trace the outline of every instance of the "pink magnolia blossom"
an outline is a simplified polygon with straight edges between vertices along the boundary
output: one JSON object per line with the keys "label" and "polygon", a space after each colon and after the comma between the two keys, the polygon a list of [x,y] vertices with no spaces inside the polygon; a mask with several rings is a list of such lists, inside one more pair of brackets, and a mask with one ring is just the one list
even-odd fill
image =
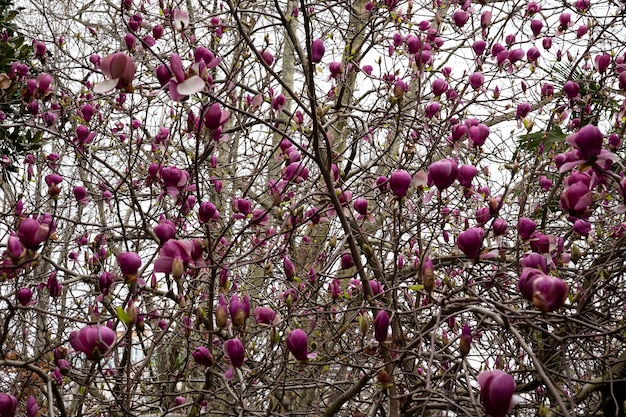
{"label": "pink magnolia blossom", "polygon": [[0,417],[14,417],[16,413],[18,402],[17,398],[10,394],[4,393],[0,393]]}
{"label": "pink magnolia blossom", "polygon": [[485,233],[483,229],[474,227],[476,228],[470,228],[460,233],[457,237],[456,242],[458,247],[468,258],[472,260],[476,260],[480,253],[482,244],[482,240]]}
{"label": "pink magnolia blossom", "polygon": [[211,367],[213,365],[214,361],[213,357],[209,350],[205,346],[201,346],[196,348],[192,354],[195,362],[199,364],[207,367]]}
{"label": "pink magnolia blossom", "polygon": [[193,264],[198,258],[197,242],[189,240],[181,240],[169,239],[162,247],[159,253],[159,257],[154,261],[154,272],[160,272],[173,275],[177,279],[181,277],[187,268]]}
{"label": "pink magnolia blossom", "polygon": [[410,174],[406,171],[402,170],[397,170],[392,173],[389,179],[389,187],[394,195],[398,197],[404,197],[406,196],[411,183],[412,178]]}
{"label": "pink magnolia blossom", "polygon": [[315,357],[316,355],[308,352],[308,337],[305,331],[301,329],[296,329],[291,331],[287,337],[286,342],[288,348],[296,360],[301,361],[306,361]]}
{"label": "pink magnolia blossom", "polygon": [[243,365],[245,358],[245,350],[243,344],[239,338],[230,339],[224,343],[224,352],[226,356],[231,362],[234,367],[240,367]]}
{"label": "pink magnolia blossom", "polygon": [[515,404],[514,394],[516,386],[515,382],[512,376],[500,370],[495,370],[491,371],[483,371],[478,377],[478,382],[481,388],[480,394],[481,402],[487,414],[492,417],[505,417]]}
{"label": "pink magnolia blossom", "polygon": [[131,277],[136,275],[142,263],[140,256],[136,253],[132,252],[122,252],[117,255],[117,261],[119,266],[122,273],[125,277]]}
{"label": "pink magnolia blossom", "polygon": [[374,320],[375,340],[381,343],[385,342],[387,339],[390,322],[390,318],[385,310],[380,310],[376,315]]}
{"label": "pink magnolia blossom", "polygon": [[428,169],[428,181],[436,186],[440,190],[445,189],[452,185],[457,178],[458,172],[458,168],[456,160],[448,158],[446,159],[442,159],[431,164]]}
{"label": "pink magnolia blossom", "polygon": [[92,360],[98,360],[106,355],[116,341],[116,335],[114,331],[108,327],[103,325],[89,325],[79,331],[75,331],[70,334],[70,343],[75,350],[86,354],[87,359]]}
{"label": "pink magnolia blossom", "polygon": [[536,224],[533,220],[523,217],[521,217],[518,221],[517,229],[520,237],[524,240],[529,240],[534,232],[536,228]]}
{"label": "pink magnolia blossom", "polygon": [[278,324],[278,317],[275,311],[268,307],[256,307],[254,311],[255,320],[257,324],[262,325],[273,326]]}
{"label": "pink magnolia blossom", "polygon": [[124,91],[133,91],[132,82],[136,71],[136,67],[132,57],[121,52],[117,52],[104,58],[100,64],[101,70],[108,79],[94,86],[94,92],[99,93],[105,93],[117,88],[118,88]]}
{"label": "pink magnolia blossom", "polygon": [[311,45],[311,62],[316,63],[322,62],[321,61],[325,52],[325,47],[323,41],[320,39],[314,39]]}

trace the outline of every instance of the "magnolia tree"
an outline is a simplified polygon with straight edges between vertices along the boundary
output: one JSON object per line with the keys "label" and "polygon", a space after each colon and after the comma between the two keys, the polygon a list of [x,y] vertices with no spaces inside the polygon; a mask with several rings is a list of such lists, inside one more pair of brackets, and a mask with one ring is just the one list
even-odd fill
{"label": "magnolia tree", "polygon": [[626,378],[624,266],[626,219],[623,135],[626,81],[623,4],[609,1],[544,2],[435,2],[402,0],[335,2],[174,1],[57,2],[37,0],[17,17],[29,22],[2,32],[3,52],[24,35],[32,49],[3,58],[0,77],[2,130],[27,139],[21,148],[3,148],[0,307],[0,415],[93,416],[307,415],[374,416],[525,416],[624,415]]}

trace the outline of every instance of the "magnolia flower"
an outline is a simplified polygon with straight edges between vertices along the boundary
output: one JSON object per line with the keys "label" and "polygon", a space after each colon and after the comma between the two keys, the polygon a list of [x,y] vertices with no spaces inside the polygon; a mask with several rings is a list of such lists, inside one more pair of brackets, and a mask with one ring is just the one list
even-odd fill
{"label": "magnolia flower", "polygon": [[431,164],[428,169],[428,174],[429,182],[435,185],[440,190],[447,188],[456,180],[458,173],[458,169],[457,162],[453,159],[448,158],[446,159],[442,159]]}
{"label": "magnolia flower", "polygon": [[172,21],[174,30],[181,32],[188,28],[190,23],[190,19],[187,12],[180,9],[174,9],[172,15]]}
{"label": "magnolia flower", "polygon": [[131,252],[122,252],[117,255],[117,261],[123,276],[126,278],[127,282],[132,282],[136,281],[136,276],[142,262],[140,257],[137,253]]}
{"label": "magnolia flower", "polygon": [[232,322],[236,327],[242,327],[245,323],[245,319],[247,318],[246,311],[244,304],[239,298],[236,294],[231,296],[229,303],[229,310]]}
{"label": "magnolia flower", "polygon": [[296,329],[291,331],[287,337],[286,342],[287,346],[289,350],[298,361],[306,361],[315,357],[317,355],[314,353],[309,354],[307,344],[308,346],[308,337],[305,331],[301,329]]}
{"label": "magnolia flower", "polygon": [[39,408],[36,399],[32,396],[31,395],[27,401],[26,407],[27,413],[27,417],[36,417],[39,413]]}
{"label": "magnolia flower", "polygon": [[16,297],[18,301],[22,306],[26,306],[30,304],[32,299],[32,294],[33,296],[32,290],[29,288],[23,288],[19,290],[18,290],[16,294]]}
{"label": "magnolia flower", "polygon": [[262,325],[272,326],[278,324],[278,317],[276,313],[273,309],[266,307],[256,307],[254,311],[255,320],[257,324]]}
{"label": "magnolia flower", "polygon": [[132,57],[121,52],[117,52],[104,58],[100,64],[101,70],[108,79],[97,84],[93,89],[95,93],[105,93],[117,88],[118,88],[124,91],[133,91],[132,83],[136,70],[136,68]]}
{"label": "magnolia flower", "polygon": [[523,217],[518,220],[518,225],[517,227],[519,235],[523,240],[529,240],[534,232],[536,228],[536,224],[533,220]]}
{"label": "magnolia flower", "polygon": [[98,360],[105,355],[106,355],[116,341],[116,335],[114,331],[108,327],[103,325],[89,325],[79,331],[75,331],[70,334],[70,343],[75,350],[86,354],[87,359],[92,360]]}
{"label": "magnolia flower", "polygon": [[176,279],[180,278],[189,266],[196,258],[197,246],[196,242],[188,240],[179,240],[169,239],[162,247],[159,253],[159,257],[154,263],[154,272],[160,272],[173,275]]}
{"label": "magnolia flower", "polygon": [[485,371],[478,375],[478,382],[481,388],[480,395],[481,401],[486,413],[492,417],[505,417],[513,406],[517,403],[517,399],[514,395],[516,385],[512,376],[500,370],[494,370],[492,371]]}
{"label": "magnolia flower", "polygon": [[458,170],[457,180],[462,186],[467,188],[471,188],[471,182],[478,172],[478,170],[475,166],[471,165],[462,165]]}
{"label": "magnolia flower", "polygon": [[397,170],[392,173],[389,179],[389,187],[394,195],[398,197],[402,197],[406,196],[412,180],[411,175],[407,171],[401,170]]}
{"label": "magnolia flower", "polygon": [[468,80],[471,86],[474,90],[478,90],[480,89],[484,82],[484,78],[483,74],[479,72],[475,72],[469,76]]}
{"label": "magnolia flower", "polygon": [[323,41],[320,39],[316,39],[312,42],[311,47],[311,62],[315,63],[319,63],[322,59],[325,52],[325,47]]}
{"label": "magnolia flower", "polygon": [[390,318],[385,310],[380,310],[376,315],[374,320],[375,340],[379,342],[379,343],[383,343],[387,339],[390,322]]}
{"label": "magnolia flower", "polygon": [[30,218],[21,220],[17,233],[19,239],[25,248],[35,250],[47,239],[50,232],[50,228],[48,224],[38,222],[37,220]]}
{"label": "magnolia flower", "polygon": [[482,240],[485,232],[482,228],[470,228],[458,234],[456,241],[457,245],[462,252],[469,258],[473,260],[477,259],[481,249],[482,244]]}
{"label": "magnolia flower", "polygon": [[534,305],[544,313],[555,311],[562,306],[567,298],[568,292],[568,285],[562,279],[548,275],[538,269],[526,267],[523,270],[518,282],[518,287],[523,297],[528,300],[533,302]]}
{"label": "magnolia flower", "polygon": [[213,357],[208,348],[202,346],[197,348],[196,348],[192,355],[196,363],[203,365],[207,367],[211,367],[214,362]]}
{"label": "magnolia flower", "polygon": [[230,380],[234,375],[234,368],[240,368],[243,364],[245,360],[245,349],[241,340],[237,338],[233,338],[226,341],[223,346],[224,351],[224,355],[230,360],[232,367],[225,374],[225,379]]}
{"label": "magnolia flower", "polygon": [[0,417],[14,417],[17,409],[18,402],[17,398],[10,394],[0,393]]}

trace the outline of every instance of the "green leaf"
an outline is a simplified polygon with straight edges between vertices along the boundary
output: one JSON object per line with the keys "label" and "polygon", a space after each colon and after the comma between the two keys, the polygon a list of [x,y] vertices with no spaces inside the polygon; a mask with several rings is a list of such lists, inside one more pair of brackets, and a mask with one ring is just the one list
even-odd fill
{"label": "green leaf", "polygon": [[119,319],[127,325],[129,325],[131,322],[131,318],[121,306],[118,306],[116,310],[118,319]]}
{"label": "green leaf", "polygon": [[566,136],[558,125],[554,127],[554,128],[546,132],[542,131],[521,135],[518,140],[519,146],[531,150],[537,149],[542,143],[548,148],[557,143],[561,143],[565,140]]}
{"label": "green leaf", "polygon": [[411,290],[416,291],[420,291],[424,289],[424,286],[420,284],[416,284],[408,287]]}

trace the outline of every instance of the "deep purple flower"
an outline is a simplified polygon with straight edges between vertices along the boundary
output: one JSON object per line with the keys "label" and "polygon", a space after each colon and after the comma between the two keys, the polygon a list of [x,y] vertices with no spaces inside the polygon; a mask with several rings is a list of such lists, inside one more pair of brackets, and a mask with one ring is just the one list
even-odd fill
{"label": "deep purple flower", "polygon": [[431,102],[426,105],[426,106],[424,111],[427,118],[431,119],[432,118],[439,112],[441,108],[441,104],[438,102]]}
{"label": "deep purple flower", "polygon": [[475,40],[477,41],[473,42],[472,47],[473,50],[477,56],[481,56],[484,52],[486,48],[487,44],[484,40]]}
{"label": "deep purple flower", "polygon": [[495,370],[491,371],[483,371],[478,377],[478,382],[481,388],[480,397],[486,413],[492,417],[505,417],[508,413],[514,404],[513,397],[515,391],[516,385],[512,376],[500,370]]}
{"label": "deep purple flower", "polygon": [[375,339],[380,343],[384,343],[387,339],[389,326],[390,324],[390,319],[387,312],[384,310],[380,310],[376,315],[374,321]]}
{"label": "deep purple flower", "polygon": [[579,95],[580,89],[580,88],[579,84],[573,81],[567,81],[564,86],[563,89],[566,95],[570,100],[575,98]]}
{"label": "deep purple flower", "polygon": [[391,175],[389,179],[389,186],[393,194],[398,197],[404,197],[406,196],[411,183],[412,178],[410,174],[406,171],[402,170],[395,170]]}
{"label": "deep purple flower", "polygon": [[569,13],[561,13],[561,15],[559,17],[559,21],[560,25],[562,28],[566,28],[570,25],[571,21],[571,14]]}
{"label": "deep purple flower", "polygon": [[169,220],[164,219],[153,229],[154,235],[158,238],[161,245],[171,239],[175,237],[176,232],[176,228],[173,222]]}
{"label": "deep purple flower", "polygon": [[48,224],[38,222],[37,220],[31,218],[27,218],[21,220],[18,230],[17,235],[23,245],[28,249],[36,250],[39,246],[42,243],[47,239],[50,232],[50,228]]}
{"label": "deep purple flower", "polygon": [[491,11],[487,10],[485,10],[481,15],[480,24],[481,22],[481,28],[485,29],[489,27],[491,23],[492,19],[492,15]]}
{"label": "deep purple flower", "polygon": [[199,364],[203,365],[207,367],[211,367],[214,362],[213,357],[210,351],[205,346],[201,346],[196,348],[192,354],[195,362]]}
{"label": "deep purple flower", "polygon": [[460,340],[460,344],[459,349],[462,357],[466,357],[469,352],[471,347],[472,338],[471,329],[468,323],[465,323],[462,329]]}
{"label": "deep purple flower", "polygon": [[132,57],[121,52],[117,52],[102,59],[100,66],[103,73],[108,79],[94,86],[94,92],[99,93],[105,93],[114,89],[114,88],[118,88],[124,91],[133,91],[132,83],[136,70],[136,68]]}
{"label": "deep purple flower", "polygon": [[565,188],[560,197],[560,205],[562,209],[566,211],[571,215],[577,217],[587,217],[589,207],[593,204],[593,195],[589,188],[589,185],[583,181],[578,181]]}
{"label": "deep purple flower", "polygon": [[285,255],[284,257],[283,255],[283,263],[284,271],[286,276],[289,280],[293,280],[295,278],[296,274],[296,268],[294,263]]}
{"label": "deep purple flower", "polygon": [[97,360],[106,355],[116,341],[116,335],[114,331],[108,327],[103,325],[89,325],[79,331],[75,331],[70,334],[70,343],[75,350],[86,354],[87,359],[92,360]]}
{"label": "deep purple flower", "polygon": [[457,9],[453,14],[453,20],[454,24],[458,27],[462,27],[466,24],[470,17],[469,13],[464,10],[460,9]]}
{"label": "deep purple flower", "polygon": [[133,281],[130,277],[135,277],[142,263],[140,256],[136,253],[132,252],[122,252],[117,255],[117,261],[121,271],[128,281]]}
{"label": "deep purple flower", "polygon": [[458,168],[456,160],[448,158],[446,159],[442,159],[431,164],[428,169],[428,175],[429,183],[433,183],[439,190],[443,190],[453,184],[457,177],[458,172]]}
{"label": "deep purple flower", "polygon": [[245,319],[247,318],[245,310],[245,307],[243,303],[236,294],[231,296],[229,303],[229,311],[233,325],[237,327],[242,327],[245,323]]}
{"label": "deep purple flower", "polygon": [[298,361],[306,361],[309,359],[308,346],[307,348],[308,341],[308,337],[305,331],[301,329],[296,329],[291,331],[287,337],[286,342],[287,346],[289,350]]}
{"label": "deep purple flower", "polygon": [[554,311],[560,308],[564,303],[568,295],[568,285],[562,279],[549,275],[544,274],[537,277],[532,283],[532,289],[533,295],[531,300],[538,309],[545,313]]}
{"label": "deep purple flower", "polygon": [[277,316],[276,312],[272,309],[267,307],[256,307],[254,311],[255,320],[257,324],[266,325],[273,325],[277,324],[276,322]]}
{"label": "deep purple flower", "polygon": [[16,297],[18,301],[22,306],[26,306],[30,304],[32,299],[32,294],[33,296],[32,290],[29,288],[23,288],[19,290],[18,290],[16,294]]}
{"label": "deep purple flower", "polygon": [[507,224],[506,220],[502,219],[503,218],[499,218],[493,221],[493,231],[495,236],[500,236],[505,234],[508,228],[508,224]]}
{"label": "deep purple flower", "polygon": [[552,181],[548,178],[544,176],[541,176],[539,179],[539,183],[541,187],[544,191],[549,191],[552,186]]}
{"label": "deep purple flower", "polygon": [[376,280],[374,279],[373,279],[369,281],[369,285],[373,295],[375,296],[383,292],[384,289],[382,284]]}
{"label": "deep purple flower", "polygon": [[329,70],[331,74],[331,78],[336,78],[343,73],[343,64],[340,62],[331,62],[329,65]]}
{"label": "deep purple flower", "polygon": [[482,123],[480,123],[474,126],[470,126],[468,129],[468,136],[473,146],[478,147],[482,146],[485,142],[490,133],[490,130],[488,126]]}
{"label": "deep purple flower", "polygon": [[540,254],[535,252],[530,252],[532,253],[525,254],[520,263],[522,267],[527,268],[531,268],[540,270],[546,273],[548,272],[548,266],[546,260],[544,256]]}
{"label": "deep purple flower", "polygon": [[431,87],[434,95],[438,97],[443,95],[448,89],[449,87],[447,83],[444,79],[440,78],[439,78],[435,80],[434,80]]}
{"label": "deep purple flower", "polygon": [[90,199],[89,194],[88,196],[87,191],[84,187],[80,186],[75,186],[73,189],[73,193],[77,201],[82,205],[86,205],[89,203]]}
{"label": "deep purple flower", "polygon": [[605,54],[600,54],[595,56],[594,60],[595,66],[597,71],[602,74],[602,73],[607,72],[606,71],[611,63],[611,57],[609,54],[603,53]]}
{"label": "deep purple flower", "polygon": [[581,219],[579,219],[574,222],[573,229],[574,231],[582,236],[588,236],[591,231],[591,225],[588,221]]}
{"label": "deep purple flower", "polygon": [[360,216],[360,218],[365,218],[363,217],[367,215],[368,203],[367,199],[363,198],[359,198],[355,200],[354,201],[353,206],[354,208]]}
{"label": "deep purple flower", "polygon": [[242,366],[244,362],[245,358],[245,350],[243,344],[240,339],[236,338],[227,340],[224,344],[224,352],[225,356],[229,359],[233,367],[238,368]]}
{"label": "deep purple flower", "polygon": [[536,224],[533,220],[523,217],[519,219],[517,227],[519,235],[523,240],[529,240],[534,232],[536,228]]}
{"label": "deep purple flower", "polygon": [[470,75],[468,79],[471,86],[474,90],[479,90],[482,86],[484,82],[484,77],[482,73],[478,72],[474,72],[474,73]]}
{"label": "deep purple flower", "polygon": [[541,253],[549,253],[550,249],[551,243],[554,243],[554,238],[539,232],[535,232],[531,237],[530,241],[529,241],[531,249],[536,252]]}
{"label": "deep purple flower", "polygon": [[204,118],[203,118],[205,126],[210,129],[217,129],[222,126],[229,120],[230,114],[227,110],[223,110],[218,102],[211,105],[204,114]]}
{"label": "deep purple flower", "polygon": [[272,53],[268,50],[266,49],[262,49],[264,50],[260,51],[260,55],[262,59],[267,65],[271,67],[274,61],[274,57]]}
{"label": "deep purple flower", "polygon": [[201,202],[199,209],[199,220],[205,224],[211,220],[215,220],[213,221],[219,220],[220,214],[216,207],[213,203],[209,202]]}
{"label": "deep purple flower", "polygon": [[598,127],[591,125],[586,125],[579,130],[579,131],[568,136],[566,140],[571,146],[579,150],[580,156],[585,159],[588,159],[592,156],[599,155],[602,149],[603,134]]}
{"label": "deep purple flower", "polygon": [[154,263],[154,271],[169,274],[171,273],[177,279],[181,277],[184,272],[194,259],[192,255],[196,249],[196,243],[189,240],[178,240],[170,239],[164,244],[159,253],[159,257]]}
{"label": "deep purple flower", "polygon": [[473,179],[477,174],[479,170],[475,166],[471,165],[462,165],[458,170],[457,179],[460,185],[467,188],[471,188],[471,183]]}
{"label": "deep purple flower", "polygon": [[26,250],[24,246],[18,237],[14,235],[10,235],[7,244],[7,249],[6,253],[14,264],[17,264],[22,259],[26,252]]}
{"label": "deep purple flower", "polygon": [[476,260],[480,253],[482,244],[482,240],[485,232],[482,228],[478,228],[470,228],[460,233],[457,237],[456,242],[458,247],[469,259]]}
{"label": "deep purple flower", "polygon": [[35,417],[37,416],[39,411],[39,407],[35,398],[31,395],[27,401],[26,407],[27,413],[27,417]]}
{"label": "deep purple flower", "polygon": [[0,393],[0,417],[14,417],[17,409],[18,402],[17,398],[10,394]]}
{"label": "deep purple flower", "polygon": [[543,25],[542,21],[535,19],[533,20],[532,20],[530,24],[531,30],[535,36],[538,36],[540,33],[543,27]]}
{"label": "deep purple flower", "polygon": [[320,39],[314,39],[311,45],[311,60],[313,63],[317,63],[321,62],[325,52],[325,47],[323,41]]}
{"label": "deep purple flower", "polygon": [[483,225],[489,221],[491,217],[491,212],[489,207],[481,207],[483,208],[479,208],[476,212],[476,220],[478,224]]}

